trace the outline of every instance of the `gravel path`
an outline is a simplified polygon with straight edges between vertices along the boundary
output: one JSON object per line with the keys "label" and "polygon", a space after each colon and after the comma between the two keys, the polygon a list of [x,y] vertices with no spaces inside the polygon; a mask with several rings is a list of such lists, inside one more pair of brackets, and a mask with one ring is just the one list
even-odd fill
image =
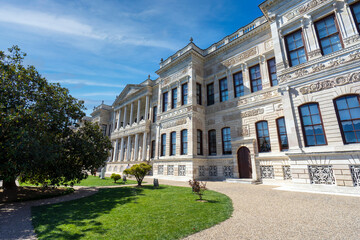
{"label": "gravel path", "polygon": [[[214,182],[208,182],[207,187],[212,190],[218,191],[227,195],[232,199],[234,207],[234,211],[231,218],[211,228],[185,238],[186,240],[213,239],[321,239],[360,239],[360,198],[319,194],[282,191],[273,190],[274,186],[244,184],[236,183]],[[186,186],[186,184],[160,180],[160,184],[168,184],[182,186]],[[206,199],[206,191],[204,196]]]}
{"label": "gravel path", "polygon": [[[207,182],[208,188],[228,195],[233,200],[234,210],[231,218],[211,228],[185,238],[186,240],[213,239],[333,239],[359,239],[360,213],[360,197],[351,197],[295,192],[279,191],[273,190],[274,186],[258,185],[218,182]],[[81,188],[73,194],[51,199],[9,204],[0,204],[0,239],[36,239],[31,222],[31,206],[56,203],[93,195],[98,188]],[[164,184],[180,186],[188,186],[187,182],[182,182],[159,180],[160,184]],[[152,179],[148,179],[147,183],[152,183]]]}

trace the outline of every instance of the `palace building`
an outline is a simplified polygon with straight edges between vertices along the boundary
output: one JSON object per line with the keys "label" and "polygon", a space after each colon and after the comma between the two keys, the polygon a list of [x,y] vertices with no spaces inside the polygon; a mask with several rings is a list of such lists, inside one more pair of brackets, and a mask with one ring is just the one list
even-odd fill
{"label": "palace building", "polygon": [[99,123],[104,133],[111,138],[113,149],[106,166],[106,174],[121,173],[126,167],[146,160],[153,166],[152,175],[160,179],[185,180],[191,179],[208,180],[240,179],[249,181],[336,185],[341,186],[360,186],[360,1],[346,0],[267,0],[259,6],[264,15],[205,49],[198,48],[191,38],[187,45],[165,60],[161,60],[157,80],[147,79],[139,84],[128,84],[111,106],[102,104],[94,109],[91,120]]}

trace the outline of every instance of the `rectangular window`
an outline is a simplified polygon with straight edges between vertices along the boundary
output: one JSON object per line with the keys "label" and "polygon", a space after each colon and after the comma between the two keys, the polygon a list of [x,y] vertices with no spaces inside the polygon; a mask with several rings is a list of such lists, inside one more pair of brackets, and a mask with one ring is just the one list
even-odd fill
{"label": "rectangular window", "polygon": [[316,31],[319,41],[321,49],[323,55],[326,55],[331,53],[342,49],[342,44],[340,39],[340,35],[336,24],[334,15],[331,15],[316,22],[315,23],[315,27]]}
{"label": "rectangular window", "polygon": [[176,132],[171,132],[170,139],[170,155],[172,156],[176,154]]}
{"label": "rectangular window", "polygon": [[173,88],[175,89],[172,89],[172,93],[171,108],[173,109],[177,107],[177,88]]}
{"label": "rectangular window", "polygon": [[163,112],[166,112],[168,108],[168,92],[164,92],[166,93],[163,93]]}
{"label": "rectangular window", "polygon": [[155,141],[154,139],[151,143],[151,158],[154,158],[155,156]]}
{"label": "rectangular window", "polygon": [[307,61],[307,58],[305,50],[304,43],[301,30],[299,30],[286,36],[285,37],[285,42],[287,50],[287,53],[289,61],[290,67],[298,65]]}
{"label": "rectangular window", "polygon": [[288,141],[286,129],[285,121],[284,117],[283,117],[276,119],[278,134],[280,149],[280,151],[287,150],[289,148],[288,145]]}
{"label": "rectangular window", "polygon": [[203,155],[203,143],[202,132],[201,130],[197,130],[197,155]]}
{"label": "rectangular window", "polygon": [[157,106],[154,106],[153,109],[153,122],[155,123],[156,122],[157,114]]}
{"label": "rectangular window", "polygon": [[214,94],[214,84],[212,83],[210,84],[208,84],[207,87],[207,103],[208,107],[209,105],[213,105],[215,103]]}
{"label": "rectangular window", "polygon": [[251,88],[252,92],[256,92],[262,90],[262,82],[260,70],[260,65],[255,65],[248,70],[250,70]]}
{"label": "rectangular window", "polygon": [[256,130],[257,136],[258,148],[259,152],[270,152],[271,150],[270,140],[268,126],[268,122],[266,121],[261,121],[257,123],[256,124]]}
{"label": "rectangular window", "polygon": [[271,85],[271,86],[275,86],[279,84],[278,83],[276,71],[276,65],[275,58],[273,58],[267,61],[268,66],[269,74]]}
{"label": "rectangular window", "polygon": [[182,105],[184,105],[188,104],[188,84],[186,83],[182,85]]}
{"label": "rectangular window", "polygon": [[360,2],[356,3],[351,5],[351,9],[355,22],[356,26],[358,30],[359,33],[360,31]]}
{"label": "rectangular window", "polygon": [[228,99],[228,94],[227,79],[225,78],[220,80],[219,80],[220,96],[220,102],[227,101]]}
{"label": "rectangular window", "polygon": [[244,89],[243,80],[243,76],[242,72],[238,72],[233,75],[234,87],[234,94],[235,98],[237,97],[244,96]]}
{"label": "rectangular window", "polygon": [[232,154],[231,143],[231,139],[230,128],[228,127],[222,129],[222,140],[223,150],[223,154],[226,155]]}
{"label": "rectangular window", "polygon": [[300,114],[303,132],[304,139],[305,141],[305,145],[308,146],[327,145],[326,141],[324,129],[318,105],[317,103],[311,103],[309,104],[303,105],[299,107]]}
{"label": "rectangular window", "polygon": [[166,134],[162,134],[161,137],[161,156],[165,156],[166,152]]}
{"label": "rectangular window", "polygon": [[187,151],[188,144],[187,129],[183,130],[181,132],[181,155],[187,155],[188,152]]}
{"label": "rectangular window", "polygon": [[197,103],[198,105],[202,105],[202,97],[201,84],[198,84],[197,82],[196,87],[196,95]]}
{"label": "rectangular window", "polygon": [[210,130],[208,133],[208,137],[209,151],[209,155],[215,155],[217,154],[216,149],[216,130]]}

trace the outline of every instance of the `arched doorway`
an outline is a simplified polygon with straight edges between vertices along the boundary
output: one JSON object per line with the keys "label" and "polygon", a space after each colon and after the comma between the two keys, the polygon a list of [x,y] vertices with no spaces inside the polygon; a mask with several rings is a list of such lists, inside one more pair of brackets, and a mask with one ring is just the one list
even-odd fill
{"label": "arched doorway", "polygon": [[252,168],[251,161],[250,150],[246,147],[241,147],[237,152],[238,167],[239,173],[239,178],[252,178]]}

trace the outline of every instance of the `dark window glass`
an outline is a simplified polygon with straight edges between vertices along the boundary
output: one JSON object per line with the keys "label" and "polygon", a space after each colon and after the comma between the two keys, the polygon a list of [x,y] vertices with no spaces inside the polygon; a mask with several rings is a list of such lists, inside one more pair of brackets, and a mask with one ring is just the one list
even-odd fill
{"label": "dark window glass", "polygon": [[196,84],[196,94],[197,104],[202,105],[202,95],[201,86],[200,84]]}
{"label": "dark window glass", "polygon": [[172,95],[171,108],[173,109],[177,107],[177,88],[173,88],[175,89],[172,89]]}
{"label": "dark window glass", "polygon": [[181,155],[185,155],[189,152],[187,152],[188,143],[187,130],[185,129],[186,130],[182,130],[181,133]]}
{"label": "dark window glass", "polygon": [[227,127],[222,129],[222,138],[223,154],[225,155],[232,154],[231,143],[231,139],[230,128]]}
{"label": "dark window glass", "polygon": [[208,136],[209,150],[209,155],[214,155],[218,154],[216,152],[216,130],[211,130],[208,132]]}
{"label": "dark window glass", "polygon": [[162,134],[161,137],[161,156],[165,156],[166,152],[166,134]]}
{"label": "dark window glass", "polygon": [[298,65],[307,61],[307,59],[305,51],[304,44],[302,36],[302,31],[300,30],[285,36],[285,40],[287,49],[288,57],[290,66],[294,66]]}
{"label": "dark window glass", "polygon": [[168,107],[168,92],[164,92],[166,93],[163,93],[163,112],[166,112]]}
{"label": "dark window glass", "polygon": [[234,92],[235,98],[237,97],[244,96],[244,92],[243,77],[242,72],[238,72],[240,73],[236,73],[233,75],[234,85]]}
{"label": "dark window glass", "polygon": [[186,83],[182,85],[182,105],[184,105],[188,104],[188,84]]}
{"label": "dark window glass", "polygon": [[270,152],[271,150],[270,140],[267,121],[263,121],[256,123],[256,127],[257,135],[258,146],[259,152]]}
{"label": "dark window glass", "polygon": [[250,68],[251,88],[252,92],[256,92],[262,90],[262,83],[260,69],[260,65],[257,65]]}
{"label": "dark window glass", "polygon": [[311,103],[299,107],[302,125],[304,138],[305,140],[305,145],[307,146],[326,145],[326,141],[325,134],[321,117],[318,105],[317,103]]}
{"label": "dark window glass", "polygon": [[282,151],[288,149],[288,141],[286,129],[285,121],[284,117],[280,118],[279,118],[275,121],[277,121],[278,135],[279,139],[280,151]]}
{"label": "dark window glass", "polygon": [[176,153],[176,132],[171,132],[170,139],[170,155],[175,155]]}
{"label": "dark window glass", "polygon": [[267,61],[269,73],[270,78],[271,86],[275,86],[279,84],[278,83],[276,71],[276,67],[275,58],[273,58]]}
{"label": "dark window glass", "polygon": [[227,79],[225,78],[220,80],[219,80],[220,96],[220,100],[221,102],[229,100],[228,99],[228,94]]}
{"label": "dark window glass", "polygon": [[359,2],[355,4],[353,4],[351,5],[351,9],[353,14],[356,25],[357,28],[360,33],[360,2]]}
{"label": "dark window glass", "polygon": [[203,145],[202,132],[201,130],[197,130],[197,155],[203,155]]}
{"label": "dark window glass", "polygon": [[153,122],[155,123],[156,122],[157,114],[157,106],[154,106],[153,109]]}
{"label": "dark window glass", "polygon": [[209,105],[213,105],[215,103],[214,94],[214,84],[212,83],[210,84],[208,84],[207,87],[207,103],[208,107]]}
{"label": "dark window glass", "polygon": [[331,53],[342,49],[342,45],[340,40],[340,36],[337,27],[335,23],[334,15],[331,15],[319,21],[315,22],[315,26],[318,38],[319,38],[320,45],[323,55],[326,55]]}
{"label": "dark window glass", "polygon": [[154,139],[151,143],[151,158],[154,158],[155,156],[155,141]]}
{"label": "dark window glass", "polygon": [[348,144],[351,143],[360,143],[360,99],[359,95],[350,95],[342,97],[336,99],[335,102],[338,119],[343,138],[344,143]]}

